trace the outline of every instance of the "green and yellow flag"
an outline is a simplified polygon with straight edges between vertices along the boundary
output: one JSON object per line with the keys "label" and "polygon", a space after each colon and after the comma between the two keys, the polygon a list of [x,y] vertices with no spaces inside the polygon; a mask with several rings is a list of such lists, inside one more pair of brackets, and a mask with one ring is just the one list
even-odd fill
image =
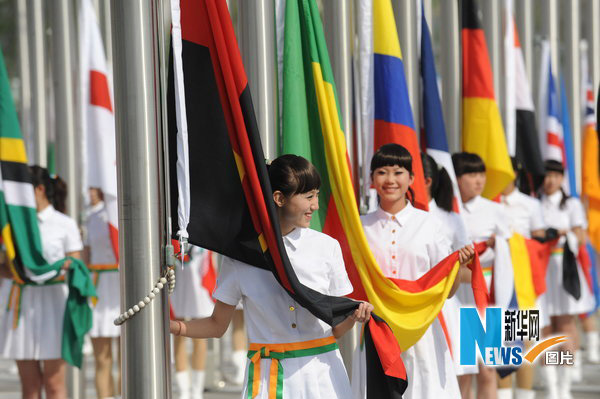
{"label": "green and yellow flag", "polygon": [[[25,268],[32,274],[38,276],[48,273],[58,275],[67,257],[52,264],[47,263],[43,257],[40,234],[37,219],[36,206],[31,176],[27,162],[27,156],[20,129],[2,53],[0,50],[0,221],[1,235],[14,283],[13,292],[17,292],[16,298],[10,298],[15,318],[14,325],[18,323],[21,293],[31,284],[25,273]],[[86,267],[79,259],[70,258],[72,262],[68,272],[69,295],[67,301],[63,325],[62,357],[73,365],[80,367],[82,360],[81,350],[84,336],[91,327],[91,310],[87,302],[87,297],[96,295],[94,287]]]}
{"label": "green and yellow flag", "polygon": [[314,0],[288,0],[286,4],[283,75],[283,153],[291,153],[303,156],[312,162],[322,174],[319,215],[313,218],[312,227],[337,239],[341,245],[349,277],[354,287],[353,298],[367,299],[374,305],[376,313],[390,325],[401,348],[405,350],[417,342],[437,316],[451,288],[458,269],[457,255],[450,256],[417,281],[393,280],[384,276],[371,251],[361,224],[348,161],[345,137],[340,122],[340,115],[334,80],[317,5]]}

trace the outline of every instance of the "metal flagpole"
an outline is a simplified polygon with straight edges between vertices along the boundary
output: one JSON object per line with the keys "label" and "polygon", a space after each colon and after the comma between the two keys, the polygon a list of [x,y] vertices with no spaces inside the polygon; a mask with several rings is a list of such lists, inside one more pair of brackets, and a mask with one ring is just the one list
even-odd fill
{"label": "metal flagpole", "polygon": [[27,4],[28,34],[30,39],[29,54],[31,85],[31,90],[33,121],[33,126],[32,133],[35,138],[35,142],[33,162],[45,168],[47,164],[47,126],[46,103],[45,78],[44,24],[43,21],[43,4],[42,0],[28,0]]}
{"label": "metal flagpole", "polygon": [[460,40],[459,5],[459,1],[440,1],[441,13],[444,17],[440,20],[441,38],[441,67],[439,71],[442,78],[442,103],[445,123],[448,136],[449,146],[451,152],[456,152],[461,150],[461,131],[462,127],[461,120],[461,87],[462,81],[461,77]]}
{"label": "metal flagpole", "polygon": [[515,3],[515,12],[514,14],[518,31],[520,43],[524,58],[527,77],[531,85],[533,82],[533,38],[534,30],[533,3],[529,0],[517,0]]}
{"label": "metal flagpole", "polygon": [[[165,238],[164,185],[162,169],[162,127],[160,74],[166,72],[159,69],[159,8],[163,2],[157,0],[113,0],[111,5],[114,69],[115,107],[119,212],[119,243],[120,257],[121,309],[125,310],[139,302],[158,281],[165,260],[163,245]],[[171,397],[169,367],[168,306],[166,291],[161,291],[160,300],[152,301],[144,310],[123,324],[121,331],[122,375],[122,396],[128,398],[162,399]]]}
{"label": "metal flagpole", "polygon": [[418,37],[417,32],[417,17],[416,4],[415,0],[393,0],[396,23],[402,54],[402,59],[404,66],[410,102],[412,109],[416,132],[419,138],[420,120],[420,91],[420,78],[417,42]]}
{"label": "metal flagpole", "polygon": [[265,157],[270,160],[274,159],[278,152],[278,94],[277,71],[277,56],[275,34],[275,8],[273,0],[257,0],[252,2],[238,1],[238,38],[243,61],[248,77],[248,81],[252,96]]}
{"label": "metal flagpole", "polygon": [[67,199],[67,213],[76,220],[78,219],[78,194],[80,190],[76,187],[78,182],[76,174],[76,160],[74,117],[74,97],[73,78],[75,74],[72,66],[74,61],[71,56],[71,46],[75,44],[72,29],[75,22],[70,0],[56,0],[52,8],[52,26],[53,56],[52,60],[55,109],[56,153],[56,164],[57,174],[66,181],[71,195]]}
{"label": "metal flagpole", "polygon": [[584,18],[584,34],[588,44],[589,69],[594,91],[594,98],[597,98],[598,92],[598,88],[600,84],[600,26],[598,22],[600,19],[600,3],[596,0],[585,0],[585,6],[583,14]]}
{"label": "metal flagpole", "polygon": [[505,108],[503,101],[504,94],[503,74],[503,63],[502,50],[503,36],[502,21],[503,9],[500,0],[489,0],[481,2],[483,15],[483,25],[485,32],[486,40],[492,68],[495,97],[504,122],[506,121]]}
{"label": "metal flagpole", "polygon": [[27,4],[26,0],[16,0],[17,18],[17,25],[18,33],[17,37],[18,43],[19,71],[20,86],[19,97],[19,107],[20,125],[26,146],[27,156],[30,161],[34,159],[33,152],[33,142],[31,124],[31,81],[30,72],[29,49],[30,42],[28,32],[28,27]]}
{"label": "metal flagpole", "polygon": [[570,0],[570,1],[562,3],[565,8],[565,28],[566,36],[565,40],[566,60],[566,66],[564,75],[570,114],[574,152],[575,172],[577,185],[580,189],[581,183],[581,164],[582,120],[581,93],[580,36],[580,7],[581,5],[579,0]]}
{"label": "metal flagpole", "polygon": [[353,169],[354,176],[358,176],[354,168],[356,167],[354,154],[353,109],[353,91],[352,60],[354,33],[353,20],[353,1],[330,1],[324,3],[324,29],[336,86],[342,121],[342,128],[346,137],[346,144],[350,163]]}
{"label": "metal flagpole", "polygon": [[[353,23],[353,1],[329,1],[323,3],[324,21],[324,30],[336,87],[342,120],[342,128],[345,134],[347,150],[354,178],[358,178],[354,154],[353,107],[353,91],[352,58],[354,34]],[[352,358],[358,339],[358,328],[353,328],[339,340],[341,354],[349,375],[352,375]]]}
{"label": "metal flagpole", "polygon": [[[70,0],[56,0],[51,8],[52,50],[53,87],[55,110],[54,116],[55,128],[56,173],[67,182],[70,194],[67,198],[67,214],[75,220],[79,219],[79,181],[77,177],[76,156],[73,78],[76,74],[72,67],[71,47],[74,43],[71,29],[74,25],[74,17]],[[71,399],[77,399],[85,397],[85,380],[83,366],[81,370],[74,367],[69,367],[68,374],[68,386]]]}

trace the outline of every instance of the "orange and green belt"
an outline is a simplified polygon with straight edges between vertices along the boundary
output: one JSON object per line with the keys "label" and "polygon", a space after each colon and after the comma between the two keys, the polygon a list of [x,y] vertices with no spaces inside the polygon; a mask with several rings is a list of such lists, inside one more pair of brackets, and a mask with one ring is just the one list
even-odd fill
{"label": "orange and green belt", "polygon": [[[92,275],[92,280],[95,288],[98,282],[100,273],[109,272],[113,272],[118,271],[118,264],[91,264],[87,266]],[[98,299],[97,297],[92,297],[91,300],[93,305],[96,306]]]}
{"label": "orange and green belt", "polygon": [[[8,311],[13,310],[13,315],[12,328],[15,329],[18,327],[21,313],[21,307],[23,291],[26,286],[40,286],[34,283],[26,282],[21,283],[16,281],[13,281],[9,294],[9,298],[6,309]],[[57,277],[46,283],[43,285],[53,285],[65,283],[65,276],[66,275],[62,274]]]}
{"label": "orange and green belt", "polygon": [[263,344],[251,343],[249,346],[248,357],[251,362],[249,367],[248,376],[247,399],[252,399],[258,396],[260,389],[260,380],[261,376],[260,363],[260,359],[271,359],[269,382],[269,399],[283,399],[283,389],[284,371],[280,361],[289,358],[296,358],[310,356],[314,356],[336,350],[339,348],[334,336],[330,337],[301,342],[277,344]]}
{"label": "orange and green belt", "polygon": [[551,255],[563,255],[564,253],[564,248],[562,247],[555,247],[557,248],[553,248],[551,252]]}

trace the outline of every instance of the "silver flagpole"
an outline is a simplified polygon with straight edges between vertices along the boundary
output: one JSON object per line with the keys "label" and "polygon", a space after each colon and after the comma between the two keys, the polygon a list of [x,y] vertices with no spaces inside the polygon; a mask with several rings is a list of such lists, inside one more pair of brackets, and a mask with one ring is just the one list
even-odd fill
{"label": "silver flagpole", "polygon": [[[159,8],[163,2],[157,0],[113,0],[111,6],[114,68],[115,109],[116,129],[119,215],[119,244],[120,254],[121,310],[128,309],[145,297],[159,279],[165,256],[163,250],[165,223],[162,154],[162,117],[160,75],[165,72],[159,69]],[[168,302],[165,289],[141,312],[123,324],[121,331],[122,374],[122,398],[162,399],[171,397],[170,384],[170,367],[168,331]]]}
{"label": "silver flagpole", "polygon": [[[325,37],[330,56],[342,119],[341,124],[345,134],[348,154],[353,172],[353,177],[358,178],[354,154],[353,135],[353,90],[352,59],[354,32],[353,25],[353,1],[327,1],[323,3]],[[349,376],[352,375],[352,358],[358,339],[358,328],[353,328],[339,340],[341,354]]]}
{"label": "silver flagpole", "polygon": [[45,167],[47,166],[47,127],[45,73],[45,58],[43,8],[43,4],[42,0],[28,0],[27,5],[28,27],[28,33],[30,41],[29,52],[33,122],[33,127],[32,131],[35,141],[33,163]]}
{"label": "silver flagpole", "polygon": [[252,96],[265,157],[270,160],[274,159],[278,152],[278,95],[277,72],[277,56],[275,34],[275,8],[273,0],[258,0],[251,2],[238,0],[238,38],[243,61],[248,77],[248,81]]}
{"label": "silver flagpole", "polygon": [[327,1],[323,3],[324,9],[324,29],[336,86],[342,121],[342,128],[345,134],[348,154],[354,175],[358,176],[355,169],[353,119],[353,93],[352,58],[354,33],[353,20],[353,1]]}
{"label": "silver flagpole", "polygon": [[26,147],[28,160],[31,162],[34,158],[33,147],[31,112],[31,81],[30,70],[29,47],[30,44],[28,32],[28,25],[27,4],[26,0],[16,0],[17,15],[18,45],[19,71],[20,88],[19,95],[19,110],[20,124]]}
{"label": "silver flagpole", "polygon": [[[75,45],[73,40],[72,31],[74,24],[74,17],[70,0],[58,0],[53,3],[51,11],[52,42],[53,46],[52,59],[53,87],[55,110],[54,116],[55,128],[56,173],[66,181],[70,193],[67,197],[67,214],[75,220],[79,220],[79,181],[77,177],[76,158],[73,77],[77,75],[73,69],[71,53],[71,47]],[[85,397],[85,381],[83,368],[68,367],[68,388],[71,399],[79,399]]]}
{"label": "silver flagpole", "polygon": [[[584,34],[588,43],[589,69],[593,86],[594,98],[597,98],[598,92],[598,88],[600,84],[600,26],[598,22],[600,19],[600,3],[596,0],[585,0],[585,6],[583,15],[584,19]],[[598,116],[598,109],[597,111],[597,118]]]}
{"label": "silver flagpole", "polygon": [[417,43],[418,39],[416,17],[417,19],[416,4],[416,0],[393,0],[393,6],[402,55],[410,101],[412,109],[416,132],[419,138],[420,116],[420,85],[419,83],[420,79]]}
{"label": "silver flagpole", "polygon": [[[448,137],[450,151],[455,152],[460,151],[462,147],[461,138],[462,122],[461,115],[461,87],[462,83],[461,74],[460,32],[459,13],[459,1],[440,1],[441,13],[442,17],[440,22],[441,38],[441,63],[439,71],[442,78],[442,104],[446,129]],[[433,20],[429,24],[434,25]]]}
{"label": "silver flagpole", "polygon": [[580,7],[581,5],[579,0],[572,0],[562,3],[564,7],[565,23],[565,34],[566,66],[564,75],[570,114],[572,135],[574,151],[575,171],[577,186],[581,189],[581,151],[582,129],[581,85],[580,42]]}
{"label": "silver flagpole", "polygon": [[518,32],[525,63],[526,74],[532,88],[533,88],[533,41],[534,29],[533,6],[533,2],[529,0],[515,0],[514,15]]}
{"label": "silver flagpole", "polygon": [[490,60],[492,68],[495,97],[504,122],[506,120],[505,109],[503,101],[504,94],[503,69],[503,55],[502,50],[503,34],[502,21],[503,9],[500,0],[488,0],[481,2],[483,15],[483,23]]}

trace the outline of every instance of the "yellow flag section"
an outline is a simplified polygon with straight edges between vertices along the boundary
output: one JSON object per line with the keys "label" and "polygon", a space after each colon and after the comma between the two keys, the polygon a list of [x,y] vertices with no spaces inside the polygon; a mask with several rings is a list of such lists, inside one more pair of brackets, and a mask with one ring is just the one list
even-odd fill
{"label": "yellow flag section", "polygon": [[515,233],[509,240],[509,244],[513,268],[515,292],[519,309],[530,309],[535,307],[536,295],[533,280],[529,255],[525,242],[525,238],[521,235]]}
{"label": "yellow flag section", "polygon": [[[586,123],[582,151],[582,195],[587,204],[588,212],[588,231],[590,242],[596,251],[600,251],[600,166],[599,152],[600,144],[598,138],[598,134],[595,129],[594,123]],[[593,93],[592,96],[592,108],[591,113],[593,118]]]}
{"label": "yellow flag section", "polygon": [[487,177],[483,195],[491,199],[497,196],[515,177],[508,152],[501,118],[495,98],[491,68],[484,34],[479,17],[476,1],[472,0],[462,0],[463,81],[463,119],[462,123],[463,145],[463,150],[469,152],[478,154],[483,160],[486,166]]}
{"label": "yellow flag section", "polygon": [[437,316],[449,293],[458,270],[458,262],[456,262],[449,275],[427,290],[419,292],[409,292],[402,290],[382,273],[372,253],[361,225],[347,161],[345,138],[340,124],[333,86],[324,79],[320,63],[312,62],[313,73],[318,106],[325,147],[328,170],[335,204],[352,252],[353,259],[370,302],[375,308],[375,313],[387,321],[399,342],[401,349],[404,351],[417,342]]}

